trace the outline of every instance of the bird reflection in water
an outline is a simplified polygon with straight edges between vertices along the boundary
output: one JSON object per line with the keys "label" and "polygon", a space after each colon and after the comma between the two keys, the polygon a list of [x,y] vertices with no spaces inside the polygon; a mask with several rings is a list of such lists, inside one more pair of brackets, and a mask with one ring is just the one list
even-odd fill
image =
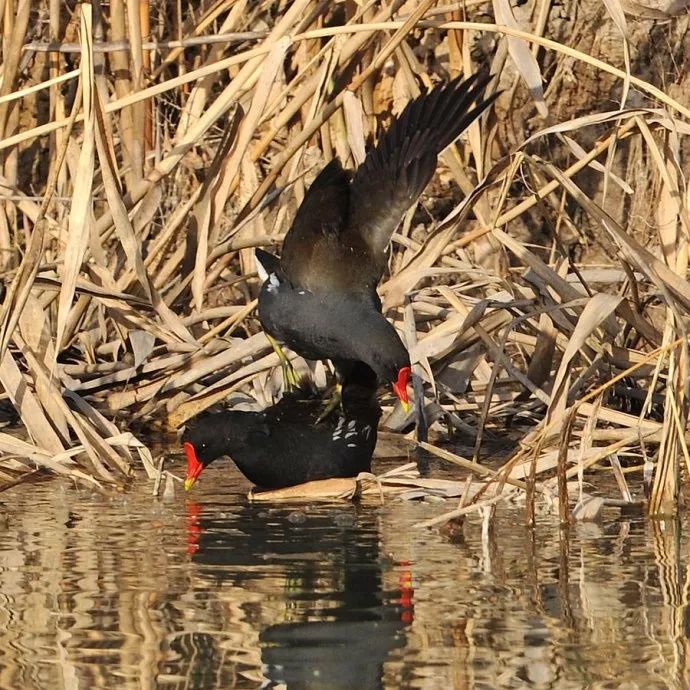
{"label": "bird reflection in water", "polygon": [[[406,640],[405,630],[414,620],[412,572],[410,562],[391,563],[381,554],[377,511],[352,505],[311,508],[248,504],[232,507],[233,512],[222,517],[196,503],[187,502],[187,550],[198,569],[198,577],[254,595],[246,604],[253,611],[252,624],[258,628],[264,687],[311,688],[379,688],[383,686],[383,666],[392,651],[404,647]],[[259,614],[255,613],[257,591],[266,593]],[[279,616],[275,616],[277,595],[282,597],[285,605]],[[283,582],[281,591],[266,591],[267,583]],[[207,648],[204,662],[217,668],[218,661],[209,657]],[[207,675],[199,668],[193,675]],[[392,584],[387,591],[385,580]],[[219,647],[215,654],[223,656]]]}

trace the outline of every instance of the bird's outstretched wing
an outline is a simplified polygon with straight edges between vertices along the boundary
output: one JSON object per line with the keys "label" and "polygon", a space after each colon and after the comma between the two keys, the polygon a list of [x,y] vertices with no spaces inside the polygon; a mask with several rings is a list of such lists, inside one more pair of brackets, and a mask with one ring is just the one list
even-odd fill
{"label": "bird's outstretched wing", "polygon": [[364,243],[373,257],[385,264],[385,253],[391,236],[407,210],[415,203],[434,173],[439,153],[451,143],[495,100],[496,94],[479,101],[490,78],[474,75],[463,81],[458,78],[427,92],[410,102],[382,136],[355,173],[350,188],[350,209],[345,241],[352,244]]}

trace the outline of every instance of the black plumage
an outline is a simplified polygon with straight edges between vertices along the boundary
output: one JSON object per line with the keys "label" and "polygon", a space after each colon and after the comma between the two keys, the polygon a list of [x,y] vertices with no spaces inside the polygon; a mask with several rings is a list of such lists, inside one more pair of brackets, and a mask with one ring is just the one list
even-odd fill
{"label": "black plumage", "polygon": [[387,249],[391,236],[405,213],[417,200],[436,170],[439,154],[463,132],[493,101],[494,97],[472,104],[483,92],[489,80],[475,75],[466,80],[456,79],[432,89],[410,102],[369,152],[351,179],[336,158],[330,162],[315,179],[307,193],[285,238],[280,262],[285,276],[294,285],[315,291],[336,290],[361,293],[374,291],[387,265]]}
{"label": "black plumage", "polygon": [[323,169],[311,185],[285,238],[281,259],[260,250],[256,254],[267,275],[259,297],[259,318],[266,332],[299,354],[310,359],[331,359],[345,366],[355,357],[369,365],[383,382],[393,384],[396,395],[406,402],[406,386],[409,375],[409,358],[399,337],[380,312],[381,304],[376,289],[387,264],[387,250],[391,236],[407,210],[414,204],[434,173],[439,153],[460,135],[493,101],[495,96],[480,100],[489,79],[475,76],[465,80],[456,79],[431,90],[410,102],[370,151],[352,178],[335,159]]}
{"label": "black plumage", "polygon": [[206,414],[193,420],[183,434],[183,444],[187,459],[186,489],[190,488],[206,466],[219,457],[227,454],[250,481],[260,488],[275,489],[296,485],[310,481],[335,477],[352,477],[370,469],[381,411],[376,398],[376,379],[368,368],[359,365],[344,384],[342,391],[342,409],[319,421],[324,401],[310,390],[301,389],[286,395],[276,404],[260,412],[228,411]]}
{"label": "black plumage", "polygon": [[307,359],[321,359],[327,354],[341,373],[355,362],[365,362],[375,373],[381,382],[396,382],[400,370],[409,367],[409,355],[394,327],[381,313],[379,308],[353,294],[339,291],[316,292],[294,287],[277,273],[272,273],[262,286],[259,304],[259,314],[264,329],[280,342],[288,343],[292,349]]}

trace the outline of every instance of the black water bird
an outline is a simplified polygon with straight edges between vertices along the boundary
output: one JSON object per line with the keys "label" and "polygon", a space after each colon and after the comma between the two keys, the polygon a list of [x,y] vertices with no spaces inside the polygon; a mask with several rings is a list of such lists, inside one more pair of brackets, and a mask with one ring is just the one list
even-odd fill
{"label": "black water bird", "polygon": [[358,364],[343,383],[341,410],[322,420],[323,400],[304,386],[285,394],[278,403],[260,412],[236,411],[232,410],[202,415],[191,421],[182,438],[187,461],[185,489],[189,490],[207,465],[219,457],[227,455],[234,461],[240,471],[255,485],[264,489],[278,489],[311,481],[336,477],[353,477],[370,469],[381,411],[376,398],[376,377],[369,367]]}
{"label": "black water bird", "polygon": [[280,259],[260,249],[256,258],[266,276],[259,297],[259,318],[281,360],[287,384],[294,384],[295,376],[278,345],[278,341],[308,359],[332,359],[337,371],[358,360],[372,367],[381,382],[392,385],[395,395],[407,406],[407,385],[410,375],[410,359],[399,335],[381,313],[381,304],[376,288],[387,266],[389,240],[408,209],[415,203],[435,171],[439,153],[454,141],[493,101],[496,95],[480,100],[490,78],[473,76],[463,81],[459,78],[432,89],[410,102],[382,135],[352,176],[344,170],[336,158],[323,168],[310,187],[285,238]]}

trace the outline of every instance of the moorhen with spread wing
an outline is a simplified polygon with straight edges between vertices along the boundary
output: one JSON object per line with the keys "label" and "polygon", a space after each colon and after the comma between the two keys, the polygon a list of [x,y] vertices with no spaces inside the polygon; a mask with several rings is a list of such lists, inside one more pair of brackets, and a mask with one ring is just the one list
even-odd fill
{"label": "moorhen with spread wing", "polygon": [[322,399],[304,386],[284,395],[279,402],[261,412],[227,411],[202,415],[191,422],[182,437],[187,463],[185,490],[189,490],[207,465],[217,458],[226,455],[230,457],[247,479],[262,489],[278,489],[311,481],[336,477],[353,477],[370,470],[381,411],[376,398],[376,378],[372,370],[359,363],[352,368],[342,386],[341,410],[320,421],[323,404]]}
{"label": "moorhen with spread wing", "polygon": [[381,303],[376,290],[387,264],[390,238],[408,209],[415,203],[434,173],[439,153],[454,141],[494,100],[496,95],[479,101],[490,78],[480,78],[475,75],[465,80],[455,79],[410,101],[351,177],[335,158],[317,176],[308,191],[285,238],[280,259],[262,250],[257,250],[257,260],[266,275],[259,298],[259,319],[281,360],[288,385],[296,379],[276,341],[309,359],[332,359],[337,372],[359,360],[369,365],[383,383],[392,384],[394,393],[406,407],[410,364],[408,353],[394,328],[381,313]]}

